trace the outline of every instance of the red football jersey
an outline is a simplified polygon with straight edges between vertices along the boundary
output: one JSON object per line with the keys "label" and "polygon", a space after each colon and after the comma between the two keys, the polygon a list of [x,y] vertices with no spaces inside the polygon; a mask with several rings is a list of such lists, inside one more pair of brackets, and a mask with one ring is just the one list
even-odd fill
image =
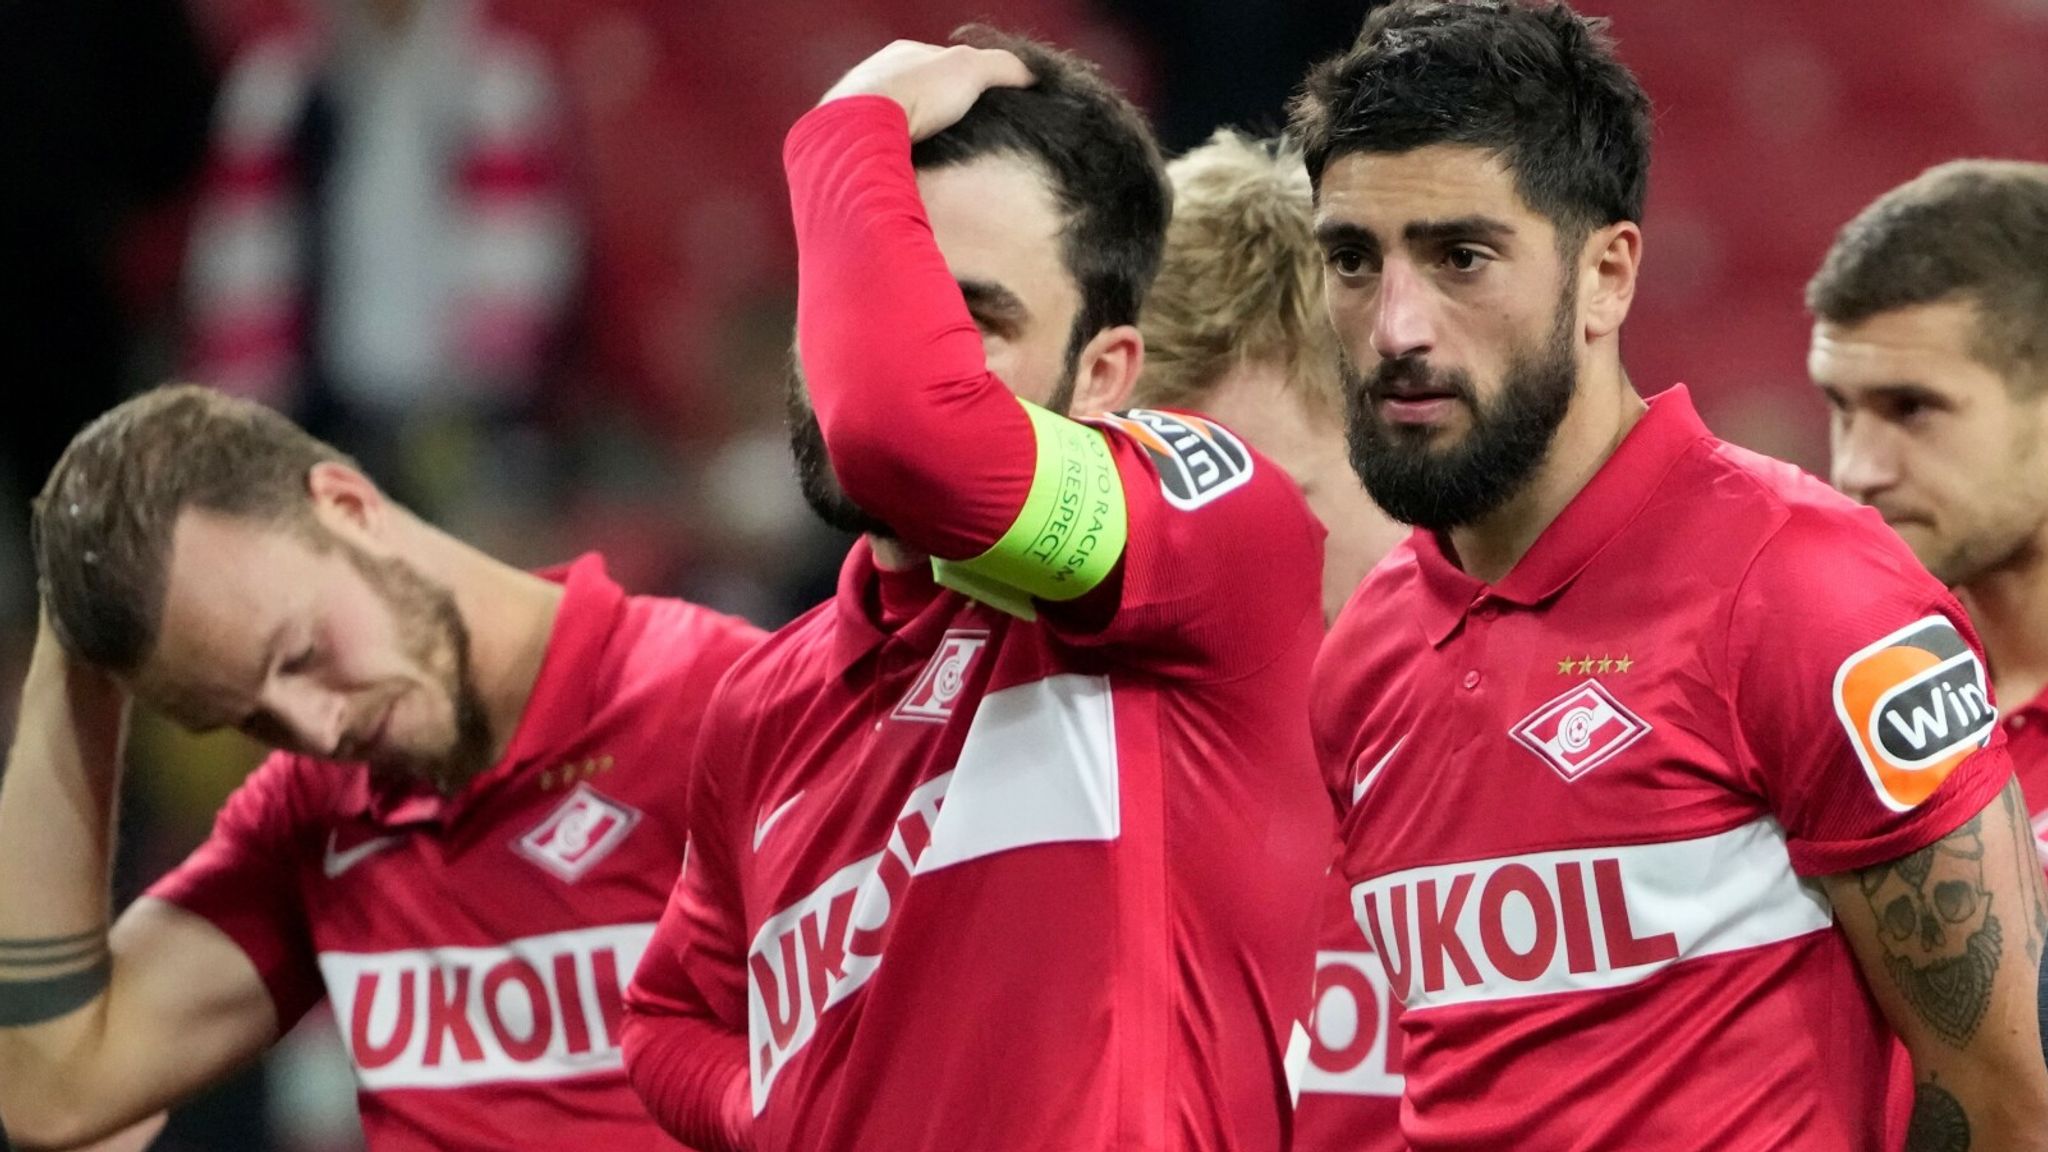
{"label": "red football jersey", "polygon": [[1210,425],[1232,448],[1239,480],[1178,503],[1148,445],[1107,421],[1132,515],[1117,615],[1104,629],[1069,628],[1050,610],[1029,623],[935,586],[928,570],[881,572],[863,541],[846,562],[837,595],[745,657],[721,687],[705,732],[687,868],[631,993],[635,1016],[710,1019],[744,1037],[755,1152],[930,1152],[1079,1149],[1275,1152],[1287,1144],[1291,1103],[1283,1068],[1306,1058],[1311,959],[1333,826],[1305,723],[1306,678],[1318,639],[1319,530],[1286,476]]}
{"label": "red football jersey", "polygon": [[1407,1147],[1398,1130],[1402,1089],[1399,1005],[1389,993],[1386,975],[1351,910],[1350,888],[1341,871],[1333,871],[1326,886],[1323,935],[1317,961],[1309,1059],[1302,1078],[1296,1116],[1294,1152],[1399,1152]]}
{"label": "red football jersey", "polygon": [[244,950],[267,985],[285,1030],[325,997],[330,1000],[354,1061],[367,1146],[374,1150],[679,1147],[653,1124],[622,1074],[620,998],[653,930],[684,854],[688,752],[716,680],[762,635],[748,624],[680,601],[625,596],[592,555],[557,575],[567,584],[538,681],[505,757],[452,799],[374,788],[366,768],[277,753],[226,802],[210,839],[148,893],[209,919]]}
{"label": "red football jersey", "polygon": [[[1461,572],[1430,533],[1417,533],[1365,582],[1319,657],[1314,707],[1318,747],[1341,807],[1353,909],[1403,1003],[1404,1134],[1415,1149],[1875,1149],[1884,1142],[1886,1078],[1896,1044],[1813,877],[1875,865],[1934,843],[1988,804],[2011,775],[1975,637],[1959,607],[1879,520],[1795,469],[1714,440],[1680,388],[1658,397],[1614,454],[1501,582],[1490,587]],[[1940,948],[1960,953],[1982,923],[1962,924]]]}
{"label": "red football jersey", "polygon": [[[1334,826],[1307,732],[1307,675],[1319,637],[1322,532],[1292,482],[1226,430],[1196,416],[1138,410],[1085,427],[1030,412],[989,368],[984,342],[924,213],[902,107],[872,95],[828,102],[801,119],[784,145],[799,249],[799,343],[817,425],[845,495],[917,554],[970,563],[1026,522],[1037,552],[1079,563],[1116,538],[1122,546],[1072,597],[1014,617],[937,586],[928,568],[884,573],[865,543],[848,558],[836,598],[771,638],[724,681],[706,727],[692,808],[690,860],[629,995],[627,1052],[632,1077],[660,1122],[690,1137],[770,1152],[1015,1152],[1056,1149],[1278,1151],[1292,1134],[1292,1069],[1305,1059],[1315,933]],[[1053,460],[1043,511],[1023,519],[1039,465]]]}

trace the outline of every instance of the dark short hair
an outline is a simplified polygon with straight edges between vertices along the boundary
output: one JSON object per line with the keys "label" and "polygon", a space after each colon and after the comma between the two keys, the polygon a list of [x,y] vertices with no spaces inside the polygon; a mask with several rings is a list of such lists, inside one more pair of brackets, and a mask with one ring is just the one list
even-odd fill
{"label": "dark short hair", "polygon": [[161,626],[173,532],[183,511],[194,509],[261,522],[313,528],[308,475],[314,465],[330,461],[354,466],[354,461],[266,407],[197,386],[173,384],[132,398],[95,419],[70,442],[34,503],[32,533],[43,609],[68,653],[106,670],[125,673],[140,668],[154,649]]}
{"label": "dark short hair", "polygon": [[1013,155],[1043,168],[1065,219],[1062,260],[1078,284],[1080,304],[1073,331],[1074,349],[1105,327],[1137,323],[1145,296],[1158,270],[1173,198],[1162,155],[1146,119],[1087,60],[1039,42],[976,24],[956,30],[953,40],[976,47],[1006,49],[1020,58],[1037,80],[1030,88],[996,88],[982,94],[962,120],[913,147],[913,165],[922,170],[945,168],[993,155]]}
{"label": "dark short hair", "polygon": [[1651,132],[1650,102],[1635,78],[1617,59],[1605,19],[1581,17],[1562,3],[1527,4],[1511,0],[1398,0],[1372,13],[1351,49],[1312,68],[1290,108],[1290,131],[1299,141],[1317,189],[1327,163],[1350,152],[1396,153],[1433,145],[1473,146],[1497,154],[1506,163],[1521,198],[1571,239],[1616,222],[1641,220],[1647,191]]}
{"label": "dark short hair", "polygon": [[1971,355],[2002,373],[2016,393],[2030,396],[2048,387],[2048,164],[1963,159],[1936,166],[1878,198],[1842,229],[1806,290],[1807,309],[1819,320],[1849,326],[1896,308],[1963,299],[1975,306],[1977,325]]}

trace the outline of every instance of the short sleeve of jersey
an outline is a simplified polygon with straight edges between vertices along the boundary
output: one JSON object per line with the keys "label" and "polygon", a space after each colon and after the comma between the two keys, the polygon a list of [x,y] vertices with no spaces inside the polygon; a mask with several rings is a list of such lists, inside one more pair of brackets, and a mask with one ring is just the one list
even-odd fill
{"label": "short sleeve of jersey", "polygon": [[325,995],[297,882],[299,867],[294,848],[297,828],[287,784],[294,765],[290,755],[275,753],[227,799],[207,840],[176,868],[149,889],[147,895],[174,904],[211,922],[243,950],[267,987],[277,1014],[280,1033],[288,1030]]}
{"label": "short sleeve of jersey", "polygon": [[1320,593],[1323,530],[1290,477],[1222,426],[1195,415],[1166,411],[1134,410],[1089,421],[1105,430],[1125,490],[1129,531],[1122,562],[1105,592],[1115,597],[1114,616],[1098,628],[1086,627],[1087,613],[1103,608],[1095,595],[1052,610],[1051,620],[1074,643],[1108,645],[1156,671],[1189,679],[1226,679],[1261,668],[1288,647],[1304,626],[1321,630]]}
{"label": "short sleeve of jersey", "polygon": [[745,706],[732,689],[733,677],[728,675],[708,702],[691,760],[688,812],[688,838],[682,869],[627,996],[641,1008],[659,1014],[707,1015],[744,1033],[746,1025],[744,958],[747,943],[732,836],[734,817],[743,802],[733,798],[734,781],[724,777],[739,762],[722,733],[745,718],[735,713]]}
{"label": "short sleeve of jersey", "polygon": [[1960,606],[1872,516],[1843,509],[1801,506],[1762,547],[1739,588],[1730,623],[1728,692],[1744,762],[1787,832],[1794,869],[1807,876],[1854,871],[1906,855],[1948,834],[1988,804],[2012,773],[1992,704],[1980,643]]}

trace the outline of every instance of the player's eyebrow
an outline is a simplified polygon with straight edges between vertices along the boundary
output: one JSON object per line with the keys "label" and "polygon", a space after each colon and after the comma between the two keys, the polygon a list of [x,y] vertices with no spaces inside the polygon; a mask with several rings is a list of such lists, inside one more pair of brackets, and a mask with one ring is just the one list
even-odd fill
{"label": "player's eyebrow", "polygon": [[[1909,403],[1940,409],[1953,409],[1954,404],[1950,397],[1925,385],[1909,381],[1892,381],[1878,384],[1860,386],[1843,393],[1843,399],[1859,404],[1882,403],[1890,404]],[[1835,389],[1825,385],[1824,390],[1835,395]]]}
{"label": "player's eyebrow", "polygon": [[1403,227],[1403,240],[1412,245],[1469,242],[1496,244],[1515,235],[1517,230],[1508,222],[1482,215],[1475,214],[1441,221],[1414,221]]}
{"label": "player's eyebrow", "polygon": [[991,281],[960,279],[957,283],[972,316],[981,327],[1003,336],[1013,336],[1019,332],[1030,317],[1030,310],[1017,295],[1004,286]]}
{"label": "player's eyebrow", "polygon": [[1317,243],[1326,253],[1341,248],[1353,248],[1361,250],[1367,257],[1377,257],[1381,251],[1381,245],[1377,237],[1365,227],[1354,222],[1339,220],[1323,220],[1315,225],[1314,232]]}

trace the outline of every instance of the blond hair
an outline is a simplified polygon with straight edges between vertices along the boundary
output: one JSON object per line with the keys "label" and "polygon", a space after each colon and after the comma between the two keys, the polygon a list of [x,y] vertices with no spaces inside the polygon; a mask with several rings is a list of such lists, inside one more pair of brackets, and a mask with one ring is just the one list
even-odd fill
{"label": "blond hair", "polygon": [[1207,392],[1238,368],[1253,365],[1282,368],[1289,385],[1321,412],[1340,409],[1335,340],[1324,309],[1321,254],[1313,236],[1312,188],[1298,149],[1258,141],[1222,128],[1208,142],[1168,164],[1175,202],[1160,270],[1140,316],[1148,356],[1133,402],[1152,405],[1199,406]]}

